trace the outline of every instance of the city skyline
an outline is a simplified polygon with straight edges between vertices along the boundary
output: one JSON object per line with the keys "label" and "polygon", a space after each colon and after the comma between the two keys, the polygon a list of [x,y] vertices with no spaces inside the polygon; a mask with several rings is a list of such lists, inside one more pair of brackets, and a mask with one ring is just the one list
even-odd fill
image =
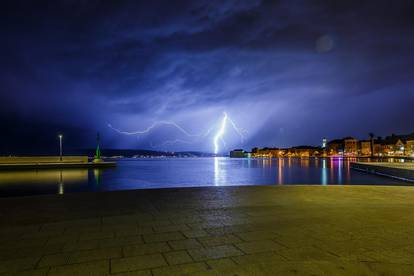
{"label": "city skyline", "polygon": [[[382,137],[392,133],[412,133],[414,129],[410,120],[414,95],[412,73],[414,38],[411,34],[414,24],[410,11],[414,4],[409,1],[345,1],[341,3],[328,1],[210,1],[151,1],[43,1],[35,3],[16,1],[1,4],[0,33],[5,40],[0,49],[4,57],[0,77],[0,116],[4,131],[0,138],[0,151],[4,153],[39,151],[52,151],[58,147],[58,134],[63,134],[65,149],[94,148],[97,131],[101,133],[102,148],[119,148],[214,152],[217,144],[221,153],[234,149],[272,146],[319,145],[322,137],[344,137],[349,135],[368,139],[368,131]],[[223,114],[228,114],[229,121],[225,132],[220,132]],[[143,131],[155,125],[151,132],[141,135],[125,135],[121,133]]]}
{"label": "city skyline", "polygon": [[299,157],[348,157],[352,158],[359,157],[392,157],[406,157],[410,158],[414,157],[414,133],[402,134],[398,135],[394,133],[385,137],[377,136],[373,133],[369,133],[369,139],[360,139],[350,136],[339,138],[332,138],[328,140],[325,136],[319,145],[295,145],[291,147],[255,147],[251,149],[251,152],[242,148],[230,150],[230,157],[257,157],[261,158]]}

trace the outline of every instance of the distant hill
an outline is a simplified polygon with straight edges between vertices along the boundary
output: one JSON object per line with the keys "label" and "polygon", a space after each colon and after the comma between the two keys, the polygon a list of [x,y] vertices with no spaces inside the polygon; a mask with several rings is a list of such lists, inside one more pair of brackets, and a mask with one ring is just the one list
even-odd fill
{"label": "distant hill", "polygon": [[[101,152],[102,156],[107,157],[129,157],[127,158],[134,157],[163,157],[161,156],[170,157],[211,157],[215,154],[193,151],[170,152],[168,151],[157,151],[141,149],[103,149]],[[92,156],[95,154],[95,149],[83,149],[76,153],[77,154]]]}

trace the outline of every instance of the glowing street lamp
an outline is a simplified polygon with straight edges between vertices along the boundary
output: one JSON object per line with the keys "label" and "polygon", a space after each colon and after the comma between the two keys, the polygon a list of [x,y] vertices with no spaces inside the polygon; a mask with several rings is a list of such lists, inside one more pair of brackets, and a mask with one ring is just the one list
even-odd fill
{"label": "glowing street lamp", "polygon": [[59,137],[60,145],[60,161],[62,161],[62,140],[63,136],[64,135],[60,134],[57,136]]}

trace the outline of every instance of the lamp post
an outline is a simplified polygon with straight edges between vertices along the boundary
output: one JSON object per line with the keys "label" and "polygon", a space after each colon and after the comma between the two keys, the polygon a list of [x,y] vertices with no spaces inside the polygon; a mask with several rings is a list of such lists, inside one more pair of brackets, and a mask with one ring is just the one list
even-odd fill
{"label": "lamp post", "polygon": [[60,146],[60,161],[62,161],[62,140],[63,136],[64,135],[60,134],[59,134],[58,138],[59,136]]}

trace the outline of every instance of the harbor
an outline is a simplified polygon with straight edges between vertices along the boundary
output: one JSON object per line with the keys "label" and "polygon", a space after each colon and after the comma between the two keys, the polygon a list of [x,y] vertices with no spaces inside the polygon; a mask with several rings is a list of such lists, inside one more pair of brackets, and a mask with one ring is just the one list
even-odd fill
{"label": "harbor", "polygon": [[116,167],[95,167],[103,163],[92,164],[93,168],[71,168],[19,170],[0,170],[0,197],[21,196],[31,195],[82,192],[166,188],[178,188],[208,186],[219,187],[223,186],[286,185],[387,185],[395,186],[412,185],[412,183],[350,169],[350,160],[345,159],[327,158],[235,158],[217,157],[195,158],[165,158],[128,158],[106,159],[110,161],[116,159]]}

